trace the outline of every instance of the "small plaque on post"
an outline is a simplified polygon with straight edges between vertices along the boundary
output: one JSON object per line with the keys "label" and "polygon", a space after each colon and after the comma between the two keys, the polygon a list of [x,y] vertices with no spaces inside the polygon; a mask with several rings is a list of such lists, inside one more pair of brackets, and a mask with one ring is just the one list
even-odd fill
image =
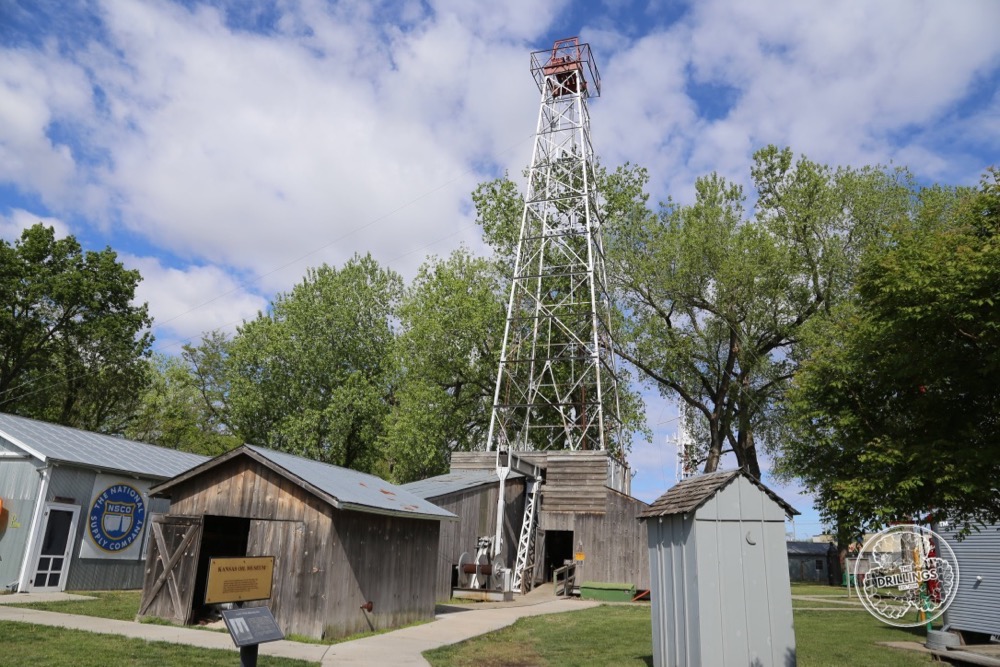
{"label": "small plaque on post", "polygon": [[240,648],[267,642],[282,640],[284,636],[277,624],[269,608],[265,607],[252,607],[239,609],[223,610],[221,613],[227,628],[236,646]]}
{"label": "small plaque on post", "polygon": [[241,602],[270,599],[272,591],[274,556],[266,557],[234,558],[214,558],[210,560],[205,597],[205,604],[215,604],[231,602]]}

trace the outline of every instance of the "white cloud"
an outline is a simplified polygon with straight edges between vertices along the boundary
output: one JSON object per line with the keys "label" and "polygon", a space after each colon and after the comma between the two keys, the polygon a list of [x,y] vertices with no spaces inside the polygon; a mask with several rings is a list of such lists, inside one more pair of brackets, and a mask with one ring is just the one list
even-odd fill
{"label": "white cloud", "polygon": [[171,354],[179,353],[176,342],[192,342],[196,344],[204,332],[218,329],[230,334],[245,320],[253,319],[259,311],[266,309],[268,301],[224,271],[214,266],[189,266],[181,269],[164,266],[157,258],[125,255],[120,258],[128,268],[138,269],[143,278],[137,288],[135,299],[138,303],[148,302],[154,322],[154,332],[157,337],[156,349]]}
{"label": "white cloud", "polygon": [[60,219],[53,217],[39,215],[19,208],[15,208],[5,215],[0,213],[0,238],[12,242],[20,238],[23,231],[39,223],[54,229],[57,238],[63,238],[70,234],[69,227]]}
{"label": "white cloud", "polygon": [[[107,94],[113,122],[100,132],[114,165],[104,176],[125,226],[174,253],[253,271],[266,270],[329,244],[307,263],[341,262],[355,251],[372,251],[383,261],[453,233],[470,219],[463,213],[469,192],[484,175],[469,166],[470,160],[486,160],[532,130],[525,123],[507,123],[495,112],[514,106],[506,89],[517,77],[524,120],[533,117],[524,49],[501,45],[491,52],[481,40],[449,16],[396,38],[392,60],[362,47],[370,32],[338,33],[340,59],[314,53],[307,44],[282,37],[269,38],[227,30],[214,10],[203,8],[193,14],[177,7],[122,2],[108,5],[107,21],[116,47],[125,52],[124,63],[95,48],[90,57],[96,81]],[[475,244],[479,233],[470,226],[453,240]],[[409,253],[404,270],[411,272],[422,256]],[[285,273],[280,283],[265,284],[270,288],[288,285]],[[295,276],[301,275],[306,264],[297,264]]]}
{"label": "white cloud", "polygon": [[[967,178],[966,154],[928,143],[932,137],[911,130],[943,123],[983,73],[994,71],[1000,61],[1000,46],[992,28],[1000,22],[1000,5],[989,2],[970,3],[960,12],[936,2],[832,3],[732,2],[710,1],[693,4],[691,14],[667,30],[630,43],[604,31],[597,37],[612,49],[603,68],[610,94],[595,107],[595,138],[601,154],[650,166],[656,188],[688,197],[695,177],[713,170],[746,183],[750,153],[769,142],[787,146],[831,165],[916,160],[908,165],[921,176],[949,181]],[[715,120],[706,120],[687,92],[690,83],[731,89],[734,98],[728,113]],[[998,123],[995,109],[977,123],[984,130]],[[903,144],[896,135],[911,135]]]}
{"label": "white cloud", "polygon": [[86,77],[78,66],[61,60],[53,48],[42,52],[31,52],[14,49],[0,49],[0,133],[0,182],[10,182],[24,190],[38,193],[46,204],[57,210],[65,210],[77,201],[72,186],[78,177],[74,158],[67,145],[54,143],[47,134],[55,120],[85,117],[89,114],[90,98]]}

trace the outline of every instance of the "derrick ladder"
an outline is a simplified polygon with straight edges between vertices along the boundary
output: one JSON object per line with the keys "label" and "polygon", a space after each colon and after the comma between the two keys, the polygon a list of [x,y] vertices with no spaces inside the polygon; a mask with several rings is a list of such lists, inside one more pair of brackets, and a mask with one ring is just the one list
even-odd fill
{"label": "derrick ladder", "polygon": [[523,594],[531,590],[534,579],[535,540],[538,527],[538,512],[540,481],[536,479],[527,480],[524,513],[513,575],[512,589]]}

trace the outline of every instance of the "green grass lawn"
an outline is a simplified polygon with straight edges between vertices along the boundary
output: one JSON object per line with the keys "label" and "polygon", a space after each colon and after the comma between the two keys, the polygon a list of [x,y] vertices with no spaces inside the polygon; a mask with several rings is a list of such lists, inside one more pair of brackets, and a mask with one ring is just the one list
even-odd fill
{"label": "green grass lawn", "polygon": [[[22,667],[27,664],[33,667],[107,667],[111,665],[118,667],[231,667],[239,662],[238,654],[231,651],[206,649],[162,642],[153,642],[110,635],[24,623],[0,621],[0,633],[3,649],[0,653],[0,667]],[[318,664],[303,661],[260,655],[258,667],[310,667]]]}
{"label": "green grass lawn", "polygon": [[[791,585],[791,595],[826,596],[848,598],[846,587],[793,582]],[[857,594],[852,587],[852,598],[857,599]]]}
{"label": "green grass lawn", "polygon": [[636,666],[644,667],[653,664],[649,605],[607,605],[575,612],[523,618],[507,628],[457,644],[425,652],[424,656],[434,667],[455,666],[484,667],[554,665]]}
{"label": "green grass lawn", "polygon": [[74,594],[97,598],[92,600],[70,600],[54,602],[37,602],[29,604],[11,604],[6,606],[31,608],[31,609],[120,620],[133,621],[137,615],[140,603],[141,591],[73,591]]}
{"label": "green grass lawn", "polygon": [[[503,630],[424,654],[434,667],[468,666],[485,667],[508,665],[651,665],[652,646],[649,604],[607,605],[565,614],[526,618]],[[845,588],[805,584],[792,586],[793,595],[824,599],[793,600],[798,659],[800,667],[830,667],[848,664],[898,666],[932,664],[928,657],[875,645],[880,641],[923,641],[924,629],[904,630],[882,624],[861,608],[839,603],[857,601],[857,597],[848,598]],[[233,654],[157,643],[156,659],[145,662],[149,643],[106,635],[91,635],[85,639],[94,649],[77,649],[72,641],[64,644],[56,639],[63,634],[74,636],[88,633],[15,623],[1,623],[0,632],[4,645],[13,645],[15,632],[31,646],[0,654],[0,665],[30,664],[34,667],[66,664],[65,655],[98,655],[98,661],[73,664],[103,666],[107,664],[104,645],[136,645],[123,650],[122,665],[173,664],[194,667],[201,665],[232,664]],[[17,605],[46,610],[132,621],[139,607],[139,591],[80,592],[98,599]],[[261,656],[261,665],[303,665],[296,661],[278,661]],[[832,611],[812,611],[804,608],[821,607]]]}
{"label": "green grass lawn", "polygon": [[[454,645],[426,652],[423,656],[435,667],[498,667],[502,665],[632,665],[651,665],[652,645],[649,605],[616,605],[599,607],[570,613],[526,618],[505,629]],[[798,663],[800,667],[839,667],[843,665],[875,665],[890,667],[932,664],[930,659],[922,655],[875,645],[880,641],[923,641],[923,629],[909,631],[885,625],[863,611],[794,611]]]}

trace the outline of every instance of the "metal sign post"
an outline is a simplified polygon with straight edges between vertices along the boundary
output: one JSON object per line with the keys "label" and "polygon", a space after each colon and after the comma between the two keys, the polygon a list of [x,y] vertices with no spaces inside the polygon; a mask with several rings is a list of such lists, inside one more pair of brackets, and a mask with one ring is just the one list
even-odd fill
{"label": "metal sign post", "polygon": [[227,628],[234,642],[240,649],[240,667],[257,667],[259,644],[272,641],[283,640],[284,636],[277,624],[269,608],[265,607],[254,607],[226,610],[221,612]]}

